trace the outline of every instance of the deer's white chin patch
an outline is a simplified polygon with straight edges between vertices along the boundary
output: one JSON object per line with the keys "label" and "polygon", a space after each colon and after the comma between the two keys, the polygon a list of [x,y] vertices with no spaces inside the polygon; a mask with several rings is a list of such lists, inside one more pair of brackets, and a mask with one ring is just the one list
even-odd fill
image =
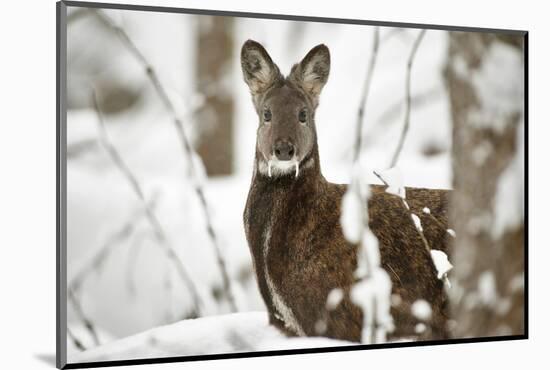
{"label": "deer's white chin patch", "polygon": [[259,172],[264,175],[270,177],[279,177],[284,175],[293,174],[296,178],[299,176],[300,166],[299,162],[296,158],[288,161],[280,161],[275,158],[271,158],[269,161],[261,160],[259,161],[258,168]]}

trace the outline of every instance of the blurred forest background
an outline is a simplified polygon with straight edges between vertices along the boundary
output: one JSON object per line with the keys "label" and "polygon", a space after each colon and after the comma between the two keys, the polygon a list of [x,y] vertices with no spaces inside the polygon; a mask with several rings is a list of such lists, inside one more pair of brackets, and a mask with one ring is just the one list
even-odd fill
{"label": "blurred forest background", "polygon": [[[316,115],[322,170],[329,182],[347,183],[350,179],[357,110],[372,48],[374,27],[369,26],[144,12],[69,8],[67,19],[67,238],[69,354],[152,328],[188,318],[210,316],[236,311],[257,311],[265,309],[258,291],[242,224],[242,214],[252,174],[257,118],[241,73],[239,57],[241,44],[250,37],[263,44],[285,74],[314,46],[322,42],[331,49],[332,70]],[[485,53],[493,38],[464,40],[445,31],[427,30],[415,56],[411,82],[411,125],[399,162],[406,186],[453,189],[453,117],[461,113],[452,104],[447,88],[453,71],[479,67],[474,63],[456,67],[452,59],[455,39]],[[401,133],[405,111],[405,84],[407,60],[419,29],[380,27],[379,48],[365,116],[361,161],[374,170],[387,167]],[[485,144],[460,150],[468,151],[481,172],[494,147],[489,136]],[[510,135],[515,137],[505,151],[513,154],[518,144],[515,133],[520,121],[517,117]],[[523,190],[521,186],[519,209],[523,221]],[[374,174],[368,171],[372,183],[381,183]],[[508,156],[494,177],[512,160]],[[186,148],[186,143],[193,147],[200,158]],[[516,98],[523,104],[523,90]]]}

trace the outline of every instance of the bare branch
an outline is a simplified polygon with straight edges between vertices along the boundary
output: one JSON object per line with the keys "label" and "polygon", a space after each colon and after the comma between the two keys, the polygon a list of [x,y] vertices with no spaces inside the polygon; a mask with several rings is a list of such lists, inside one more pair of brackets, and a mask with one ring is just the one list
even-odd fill
{"label": "bare branch", "polygon": [[[431,249],[423,232],[417,228],[412,217],[413,214],[408,204],[404,198],[399,197],[405,209],[409,214],[411,216],[411,220],[420,237],[422,240],[424,246],[429,254],[431,254]],[[389,186],[389,184],[385,181],[383,177],[375,171],[372,172],[385,184],[383,185]]]}
{"label": "bare branch", "polygon": [[[80,302],[76,295],[84,282],[94,271],[98,271],[104,263],[107,258],[118,246],[123,245],[122,241],[129,237],[134,230],[137,222],[142,214],[142,211],[137,215],[133,215],[121,228],[111,235],[103,245],[90,260],[90,262],[83,266],[74,276],[68,284],[68,297],[72,304],[78,317],[82,322],[85,328],[90,332],[90,336],[94,339],[95,344],[99,346],[99,340],[94,326],[89,318],[85,315]],[[81,343],[71,332],[69,334],[75,345],[83,350],[86,348]],[[153,208],[155,199],[151,200]]]}
{"label": "bare branch", "polygon": [[[172,118],[175,127],[178,134],[183,152],[188,161],[189,175],[191,179],[197,179],[198,174],[194,165],[193,158],[198,155],[194,151],[186,135],[183,123],[176,113],[174,106],[159,78],[155,70],[125,31],[124,29],[116,25],[110,18],[100,11],[93,12],[110,28],[118,35],[122,43],[143,67],[145,71],[160,99]],[[199,199],[206,221],[206,229],[215,251],[217,263],[221,272],[224,288],[232,311],[237,311],[236,303],[232,292],[231,283],[224,259],[223,259],[219,245],[217,235],[214,229],[203,188],[199,181],[193,181],[195,193]]]}
{"label": "bare branch", "polygon": [[353,161],[356,162],[358,161],[362,145],[362,137],[363,125],[364,113],[372,78],[373,73],[377,57],[379,44],[379,27],[375,27],[373,37],[373,45],[369,63],[365,82],[363,88],[359,106],[357,115],[356,128],[356,138],[355,142],[354,151]]}
{"label": "bare branch", "polygon": [[117,150],[111,143],[108,138],[102,113],[99,107],[95,90],[92,89],[92,96],[95,109],[98,117],[99,135],[100,141],[103,146],[118,169],[122,172],[141,202],[145,212],[146,217],[152,228],[159,245],[165,254],[172,262],[184,283],[188,288],[192,296],[195,312],[199,313],[202,303],[196,287],[185,268],[182,262],[176,253],[165,233],[158,219],[146,200],[143,190],[138,181],[124,161]]}
{"label": "bare branch", "polygon": [[130,247],[128,252],[128,256],[126,266],[126,286],[128,291],[131,296],[135,296],[136,292],[135,285],[133,279],[133,274],[135,270],[139,253],[142,247],[144,241],[146,237],[145,235],[141,235]]}
{"label": "bare branch", "polygon": [[389,186],[389,185],[381,175],[375,171],[372,172],[382,181],[385,186]]}
{"label": "bare branch", "polygon": [[[129,237],[135,229],[135,225],[143,214],[143,210],[137,214],[132,215],[130,219],[118,230],[111,235],[97,252],[90,260],[90,262],[82,267],[72,278],[68,285],[69,289],[74,291],[78,291],[87,277],[94,271],[97,271],[103,264],[107,258],[118,246],[122,245],[122,241]],[[155,201],[154,198],[151,202],[151,207],[155,207]]]}
{"label": "bare branch", "polygon": [[90,151],[95,149],[97,146],[97,141],[93,139],[86,139],[75,143],[67,145],[67,159],[74,159]]}
{"label": "bare branch", "polygon": [[[416,230],[417,230],[419,235],[422,240],[422,242],[426,248],[426,250],[427,250],[429,254],[431,250],[427,240],[426,239],[423,232],[417,229],[415,225],[413,220],[413,225]],[[413,214],[409,205],[405,199],[400,197],[399,199],[401,199],[401,203],[405,209],[409,214],[411,216],[411,220],[412,220],[412,216]],[[375,171],[371,171],[385,184],[383,185],[389,186],[388,182],[377,172]]]}
{"label": "bare branch", "polygon": [[[447,227],[432,214],[428,212],[427,216],[428,216],[445,232],[447,232]],[[382,181],[385,186],[389,186],[389,185],[381,175],[375,171],[373,171],[374,175],[375,175]],[[406,209],[409,210],[408,205],[404,203],[403,203]],[[405,202],[405,200],[402,201]]]}
{"label": "bare branch", "polygon": [[393,156],[389,167],[392,168],[396,165],[403,146],[409,128],[410,122],[410,115],[411,97],[410,88],[411,72],[412,66],[416,52],[425,34],[426,30],[421,30],[418,35],[414,43],[409,56],[406,68],[405,105],[405,112],[404,123],[400,138],[397,147]]}
{"label": "bare branch", "polygon": [[72,289],[68,289],[68,297],[74,308],[77,315],[82,322],[85,328],[90,334],[96,346],[100,344],[99,338],[96,331],[95,326],[92,322],[87,316],[83,310],[79,299],[76,297],[75,293]]}
{"label": "bare branch", "polygon": [[70,328],[67,327],[67,333],[69,337],[77,349],[78,349],[82,351],[86,350],[85,346],[82,343],[74,334],[70,329]]}

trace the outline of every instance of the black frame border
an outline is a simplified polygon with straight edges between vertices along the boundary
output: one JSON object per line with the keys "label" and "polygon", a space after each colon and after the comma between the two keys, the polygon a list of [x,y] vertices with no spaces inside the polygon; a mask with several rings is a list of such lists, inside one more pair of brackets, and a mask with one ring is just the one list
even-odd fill
{"label": "black frame border", "polygon": [[[409,23],[294,15],[170,7],[61,0],[56,3],[56,176],[56,367],[60,369],[74,369],[182,362],[228,359],[353,351],[362,350],[398,348],[456,344],[494,342],[529,339],[528,268],[529,264],[528,257],[528,176],[529,172],[528,155],[528,115],[529,109],[528,90],[528,49],[529,31],[523,30],[439,25],[435,24]],[[524,177],[524,225],[524,335],[518,335],[490,337],[463,338],[414,342],[391,343],[295,349],[214,354],[105,361],[74,363],[67,363],[66,340],[67,319],[66,212],[66,92],[67,25],[66,20],[68,6],[77,7],[157,12],[197,15],[224,16],[247,18],[361,25],[455,31],[493,33],[524,36]]]}

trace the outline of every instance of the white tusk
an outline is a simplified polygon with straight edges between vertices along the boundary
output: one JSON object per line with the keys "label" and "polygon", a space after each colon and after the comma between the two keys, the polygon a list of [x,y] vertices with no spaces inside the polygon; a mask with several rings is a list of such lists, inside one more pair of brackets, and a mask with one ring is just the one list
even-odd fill
{"label": "white tusk", "polygon": [[295,178],[297,178],[299,174],[299,163],[297,160],[295,163]]}
{"label": "white tusk", "polygon": [[272,177],[271,167],[272,163],[270,159],[268,162],[268,176],[271,177]]}

